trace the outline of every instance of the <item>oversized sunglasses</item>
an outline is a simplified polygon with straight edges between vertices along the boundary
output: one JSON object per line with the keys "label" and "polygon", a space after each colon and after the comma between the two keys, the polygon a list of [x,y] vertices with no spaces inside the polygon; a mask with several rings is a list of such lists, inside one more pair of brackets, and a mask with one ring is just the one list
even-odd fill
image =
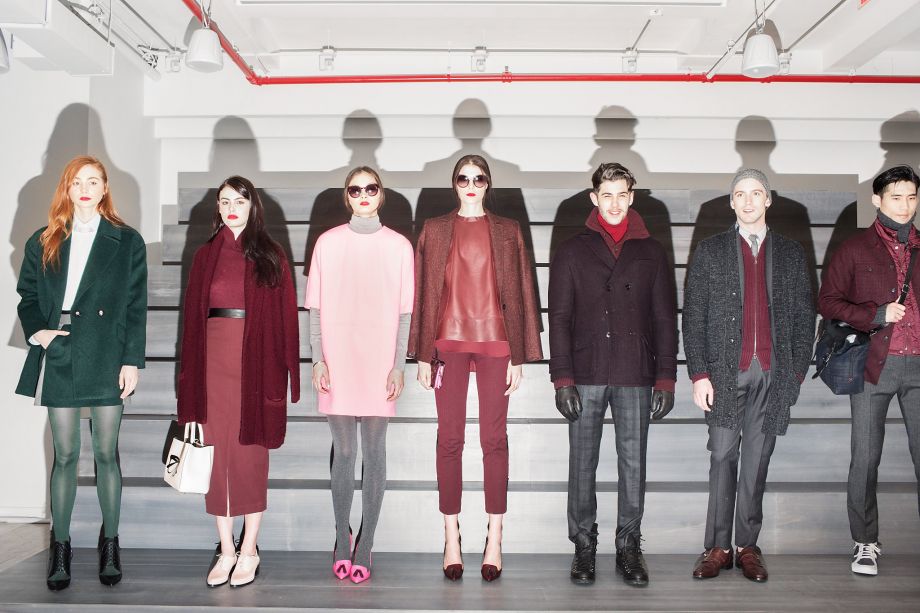
{"label": "oversized sunglasses", "polygon": [[465,188],[469,186],[471,179],[475,187],[480,188],[488,187],[489,181],[485,175],[477,175],[471,178],[462,174],[457,176],[456,181],[456,185],[461,188]]}
{"label": "oversized sunglasses", "polygon": [[362,187],[361,186],[351,185],[347,187],[346,191],[349,197],[354,198],[360,197],[362,191],[369,197],[376,196],[379,191],[379,185],[375,183],[371,183],[366,186]]}

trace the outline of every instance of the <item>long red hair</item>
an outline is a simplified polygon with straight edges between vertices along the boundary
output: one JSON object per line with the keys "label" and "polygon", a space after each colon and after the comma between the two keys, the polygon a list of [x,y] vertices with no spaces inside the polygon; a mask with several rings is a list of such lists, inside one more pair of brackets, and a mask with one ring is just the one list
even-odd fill
{"label": "long red hair", "polygon": [[59,268],[61,244],[69,237],[72,230],[72,221],[74,214],[74,205],[68,193],[71,184],[78,173],[84,166],[91,165],[100,171],[105,187],[105,193],[97,208],[101,216],[114,225],[120,226],[125,225],[117,213],[108,186],[108,180],[105,167],[97,158],[87,155],[82,155],[74,158],[65,166],[50,205],[47,226],[40,236],[40,242],[43,248],[42,263],[43,270],[46,270],[49,264],[55,269]]}

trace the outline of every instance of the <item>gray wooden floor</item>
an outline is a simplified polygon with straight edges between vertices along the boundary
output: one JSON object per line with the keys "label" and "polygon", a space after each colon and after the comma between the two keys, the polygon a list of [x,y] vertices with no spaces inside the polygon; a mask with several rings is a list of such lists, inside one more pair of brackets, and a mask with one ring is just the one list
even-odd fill
{"label": "gray wooden floor", "polygon": [[503,576],[493,584],[485,584],[478,576],[478,556],[466,555],[467,577],[454,584],[443,578],[440,569],[441,557],[436,554],[381,553],[375,556],[372,580],[360,585],[338,581],[331,575],[330,554],[264,551],[261,572],[255,583],[243,588],[206,588],[204,581],[211,551],[123,549],[124,581],[111,589],[100,585],[96,576],[96,552],[90,548],[75,551],[72,587],[60,593],[49,592],[44,586],[45,553],[38,554],[0,573],[0,611],[164,610],[168,608],[253,610],[260,607],[276,610],[464,610],[540,611],[561,610],[713,611],[920,611],[920,555],[883,555],[880,576],[873,578],[851,575],[847,556],[774,555],[766,558],[771,574],[769,582],[755,585],[734,569],[713,580],[697,581],[690,576],[694,555],[648,555],[652,583],[645,590],[625,586],[615,575],[612,555],[599,555],[598,582],[593,586],[575,586],[568,580],[569,555],[546,554],[507,554]]}

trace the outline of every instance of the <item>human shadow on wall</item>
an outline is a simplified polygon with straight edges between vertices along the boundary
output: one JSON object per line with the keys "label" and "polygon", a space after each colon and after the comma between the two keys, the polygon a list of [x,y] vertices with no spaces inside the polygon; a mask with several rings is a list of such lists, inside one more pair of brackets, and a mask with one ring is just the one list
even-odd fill
{"label": "human shadow on wall", "polygon": [[[304,257],[304,275],[308,274],[314,246],[320,235],[329,229],[348,222],[352,215],[343,199],[344,182],[350,169],[360,166],[368,166],[378,171],[384,184],[388,184],[386,172],[380,168],[375,155],[384,140],[378,119],[367,110],[355,110],[345,118],[342,131],[342,139],[344,146],[352,151],[348,165],[328,171],[326,185],[330,186],[320,192],[314,200],[310,215],[310,222]],[[407,198],[396,190],[385,188],[385,205],[378,211],[381,223],[412,241],[412,207]]]}
{"label": "human shadow on wall", "polygon": [[210,153],[209,172],[212,177],[221,177],[185,214],[184,207],[180,204],[180,225],[186,225],[184,237],[176,237],[184,240],[182,249],[179,306],[179,322],[176,341],[176,377],[178,375],[182,333],[182,311],[189,274],[196,250],[206,242],[213,232],[213,222],[217,206],[218,184],[224,178],[235,175],[246,177],[257,187],[264,209],[265,225],[272,238],[282,247],[291,269],[293,279],[293,258],[288,226],[282,206],[264,190],[262,181],[264,177],[261,170],[258,143],[247,121],[239,117],[226,116],[216,122],[213,132],[213,140]]}
{"label": "human shadow on wall", "polygon": [[[597,148],[589,160],[590,169],[585,175],[585,184],[590,186],[592,174],[600,164],[610,162],[620,163],[632,172],[637,181],[632,208],[642,217],[650,233],[664,248],[672,276],[675,261],[670,212],[664,202],[653,195],[656,178],[649,172],[644,160],[633,148],[635,144],[637,120],[629,110],[621,106],[606,106],[595,118],[595,141]],[[550,252],[551,259],[561,244],[584,230],[586,220],[596,209],[590,199],[591,187],[589,187],[563,201],[557,209],[553,224]]]}
{"label": "human shadow on wall", "polygon": [[[421,184],[426,186],[420,192],[415,213],[414,231],[417,239],[426,220],[449,213],[458,207],[456,194],[452,185],[452,173],[456,163],[462,156],[474,154],[484,157],[489,165],[493,181],[485,206],[492,213],[515,220],[519,223],[525,246],[532,264],[542,263],[545,256],[535,253],[531,225],[521,186],[525,184],[525,177],[518,165],[491,155],[484,150],[483,142],[491,134],[492,124],[487,106],[480,99],[470,98],[459,102],[452,121],[454,137],[460,141],[460,147],[453,153],[441,159],[427,162],[422,170]],[[540,309],[540,299],[537,276],[533,273],[533,289]],[[434,185],[444,185],[447,187],[427,187]]]}
{"label": "human shadow on wall", "polygon": [[[19,192],[17,206],[13,219],[10,236],[11,253],[10,262],[15,278],[19,275],[27,240],[34,232],[48,223],[48,210],[62,172],[67,163],[76,156],[89,154],[100,160],[106,168],[110,190],[117,212],[129,226],[139,230],[141,221],[140,194],[138,184],[132,175],[120,170],[108,154],[100,128],[99,116],[96,110],[84,103],[74,103],[65,107],[58,115],[43,157],[41,174],[29,179]],[[25,349],[27,344],[18,321],[15,321],[8,345]],[[93,149],[89,149],[89,142],[98,143]]]}
{"label": "human shadow on wall", "polygon": [[[811,230],[811,222],[807,207],[802,203],[778,194],[777,189],[789,189],[784,180],[784,175],[775,172],[770,166],[770,157],[776,146],[776,138],[772,124],[767,118],[760,116],[747,116],[740,121],[736,130],[736,149],[742,160],[740,168],[754,168],[763,171],[771,183],[772,203],[766,215],[767,224],[771,229],[784,236],[800,243],[804,249],[813,296],[817,297],[818,283],[814,242]],[[725,186],[726,194],[712,199],[700,205],[689,248],[688,263],[692,257],[699,242],[710,236],[729,229],[736,222],[736,216],[730,205],[730,198],[727,191],[730,187],[730,178]]]}

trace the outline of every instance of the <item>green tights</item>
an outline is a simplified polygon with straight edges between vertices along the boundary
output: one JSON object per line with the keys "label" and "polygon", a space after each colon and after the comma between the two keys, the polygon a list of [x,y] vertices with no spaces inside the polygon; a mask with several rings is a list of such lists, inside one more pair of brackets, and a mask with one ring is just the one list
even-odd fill
{"label": "green tights", "polygon": [[[70,538],[70,524],[77,491],[78,465],[81,444],[80,431],[80,408],[48,407],[55,455],[50,481],[51,505],[54,539],[62,543]],[[91,407],[91,431],[95,463],[97,493],[101,509],[105,536],[111,538],[118,535],[122,483],[117,448],[123,405]]]}

